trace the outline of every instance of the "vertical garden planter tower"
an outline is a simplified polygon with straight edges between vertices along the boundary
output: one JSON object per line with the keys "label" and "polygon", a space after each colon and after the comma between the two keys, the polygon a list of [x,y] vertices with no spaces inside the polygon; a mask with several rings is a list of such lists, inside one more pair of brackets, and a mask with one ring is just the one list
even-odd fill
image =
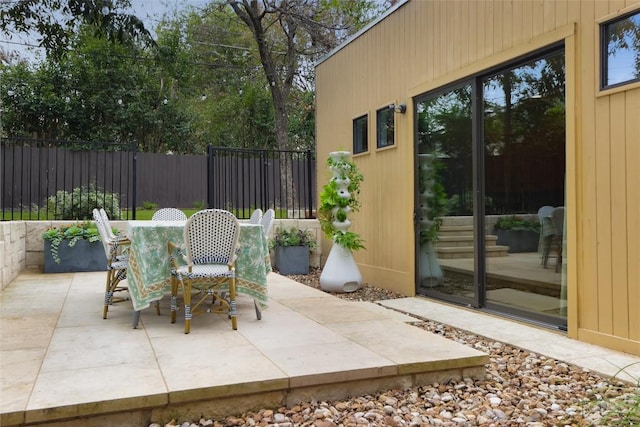
{"label": "vertical garden planter tower", "polygon": [[321,202],[319,214],[323,232],[334,241],[320,278],[320,285],[323,290],[331,292],[352,292],[360,288],[362,284],[362,276],[352,254],[353,250],[364,248],[358,235],[348,231],[351,225],[347,215],[358,208],[358,202],[356,198],[362,177],[356,169],[354,164],[349,160],[350,152],[346,151],[337,151],[329,154],[328,165],[333,176],[320,194]]}

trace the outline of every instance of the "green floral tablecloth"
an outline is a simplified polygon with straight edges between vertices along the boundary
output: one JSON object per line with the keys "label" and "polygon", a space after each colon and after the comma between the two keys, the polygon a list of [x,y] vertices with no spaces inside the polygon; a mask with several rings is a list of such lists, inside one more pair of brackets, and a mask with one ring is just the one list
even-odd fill
{"label": "green floral tablecloth", "polygon": [[[129,268],[127,274],[128,287],[134,309],[138,311],[149,307],[151,303],[161,299],[170,292],[171,275],[170,262],[167,246],[168,241],[183,245],[184,221],[129,221],[128,235],[131,242],[129,250]],[[271,269],[267,240],[261,225],[241,223],[236,270],[237,293],[252,297],[264,308],[268,307],[267,276]]]}

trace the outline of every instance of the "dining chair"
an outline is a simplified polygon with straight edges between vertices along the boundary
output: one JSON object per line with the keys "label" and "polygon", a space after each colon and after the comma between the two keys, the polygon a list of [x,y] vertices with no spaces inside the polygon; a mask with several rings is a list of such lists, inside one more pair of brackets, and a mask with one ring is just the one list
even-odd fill
{"label": "dining chair", "polygon": [[186,221],[187,217],[184,212],[176,208],[161,208],[152,215],[152,220],[159,221]]}
{"label": "dining chair", "polygon": [[556,256],[556,266],[555,271],[559,272],[562,265],[563,259],[563,248],[564,232],[565,210],[566,209],[562,206],[553,209],[551,213],[551,219],[555,230],[556,236],[556,247],[557,251]]}
{"label": "dining chair", "polygon": [[274,209],[269,208],[263,215],[260,222],[263,227],[265,236],[268,240],[269,234],[273,224],[275,217],[275,213]]}
{"label": "dining chair", "polygon": [[128,238],[125,233],[121,233],[115,234],[113,231],[113,227],[111,226],[110,219],[107,213],[104,208],[100,208],[99,210],[100,216],[101,214],[102,221],[105,227],[107,235],[111,240],[116,240],[121,241],[127,244],[129,243]]}
{"label": "dining chair", "polygon": [[248,221],[248,223],[253,224],[260,224],[263,214],[262,210],[260,209],[255,209],[252,213]]}
{"label": "dining chair", "polygon": [[[227,313],[231,321],[232,329],[237,330],[236,291],[235,269],[240,228],[237,218],[229,211],[217,209],[207,209],[195,213],[187,220],[184,231],[184,249],[172,242],[167,243],[172,265],[171,302],[171,323],[175,323],[177,307],[178,285],[183,296],[185,321],[184,326],[185,335],[189,333],[193,314],[197,314],[201,305],[208,306],[206,312]],[[185,265],[177,262],[184,252]],[[197,302],[192,305],[192,297],[197,297]],[[211,304],[206,303],[211,296]]]}
{"label": "dining chair", "polygon": [[122,252],[123,248],[130,243],[127,238],[116,237],[112,231],[111,234],[116,238],[111,238],[107,230],[111,227],[107,224],[105,224],[103,215],[99,209],[93,209],[93,217],[101,237],[107,261],[107,274],[103,313],[103,319],[107,318],[109,306],[116,302],[126,301],[129,298],[114,298],[116,292],[128,291],[127,286],[121,285],[121,282],[126,279],[128,264],[128,256]]}
{"label": "dining chair", "polygon": [[538,217],[540,225],[538,252],[541,259],[540,264],[544,266],[545,258],[548,255],[547,250],[549,241],[552,237],[553,227],[549,226],[551,213],[554,207],[547,205],[538,208]]}

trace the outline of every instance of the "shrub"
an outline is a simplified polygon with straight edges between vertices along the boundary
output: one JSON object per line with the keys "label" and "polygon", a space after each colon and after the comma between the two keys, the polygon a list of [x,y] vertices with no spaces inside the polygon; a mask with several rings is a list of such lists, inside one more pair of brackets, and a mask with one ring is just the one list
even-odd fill
{"label": "shrub", "polygon": [[92,184],[88,188],[83,186],[75,188],[71,193],[64,190],[57,191],[55,195],[50,196],[47,200],[47,208],[48,212],[53,213],[54,219],[61,220],[80,220],[92,218],[92,212],[94,208],[104,208],[111,219],[120,219],[122,215],[119,203],[119,196],[114,193],[108,193]]}
{"label": "shrub", "polygon": [[153,210],[153,211],[157,210],[159,205],[156,203],[155,203],[148,201],[143,201],[142,205],[144,210]]}

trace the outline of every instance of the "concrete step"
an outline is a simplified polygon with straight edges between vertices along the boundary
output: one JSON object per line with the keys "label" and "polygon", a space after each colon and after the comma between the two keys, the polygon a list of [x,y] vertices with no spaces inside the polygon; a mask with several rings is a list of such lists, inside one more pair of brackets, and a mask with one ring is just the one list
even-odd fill
{"label": "concrete step", "polygon": [[472,236],[474,228],[473,225],[463,225],[459,226],[441,226],[439,229],[439,235],[468,235]]}
{"label": "concrete step", "polygon": [[[456,247],[473,246],[473,236],[467,235],[440,235],[437,242],[435,244],[435,248],[450,247]],[[495,245],[497,240],[497,236],[493,235],[486,235],[485,238],[486,245],[487,247]]]}
{"label": "concrete step", "polygon": [[[473,258],[474,254],[474,250],[473,246],[462,246],[458,247],[450,247],[436,248],[438,258],[446,259],[461,258]],[[487,257],[498,257],[507,256],[508,246],[498,245],[491,246],[487,246],[485,252]]]}

